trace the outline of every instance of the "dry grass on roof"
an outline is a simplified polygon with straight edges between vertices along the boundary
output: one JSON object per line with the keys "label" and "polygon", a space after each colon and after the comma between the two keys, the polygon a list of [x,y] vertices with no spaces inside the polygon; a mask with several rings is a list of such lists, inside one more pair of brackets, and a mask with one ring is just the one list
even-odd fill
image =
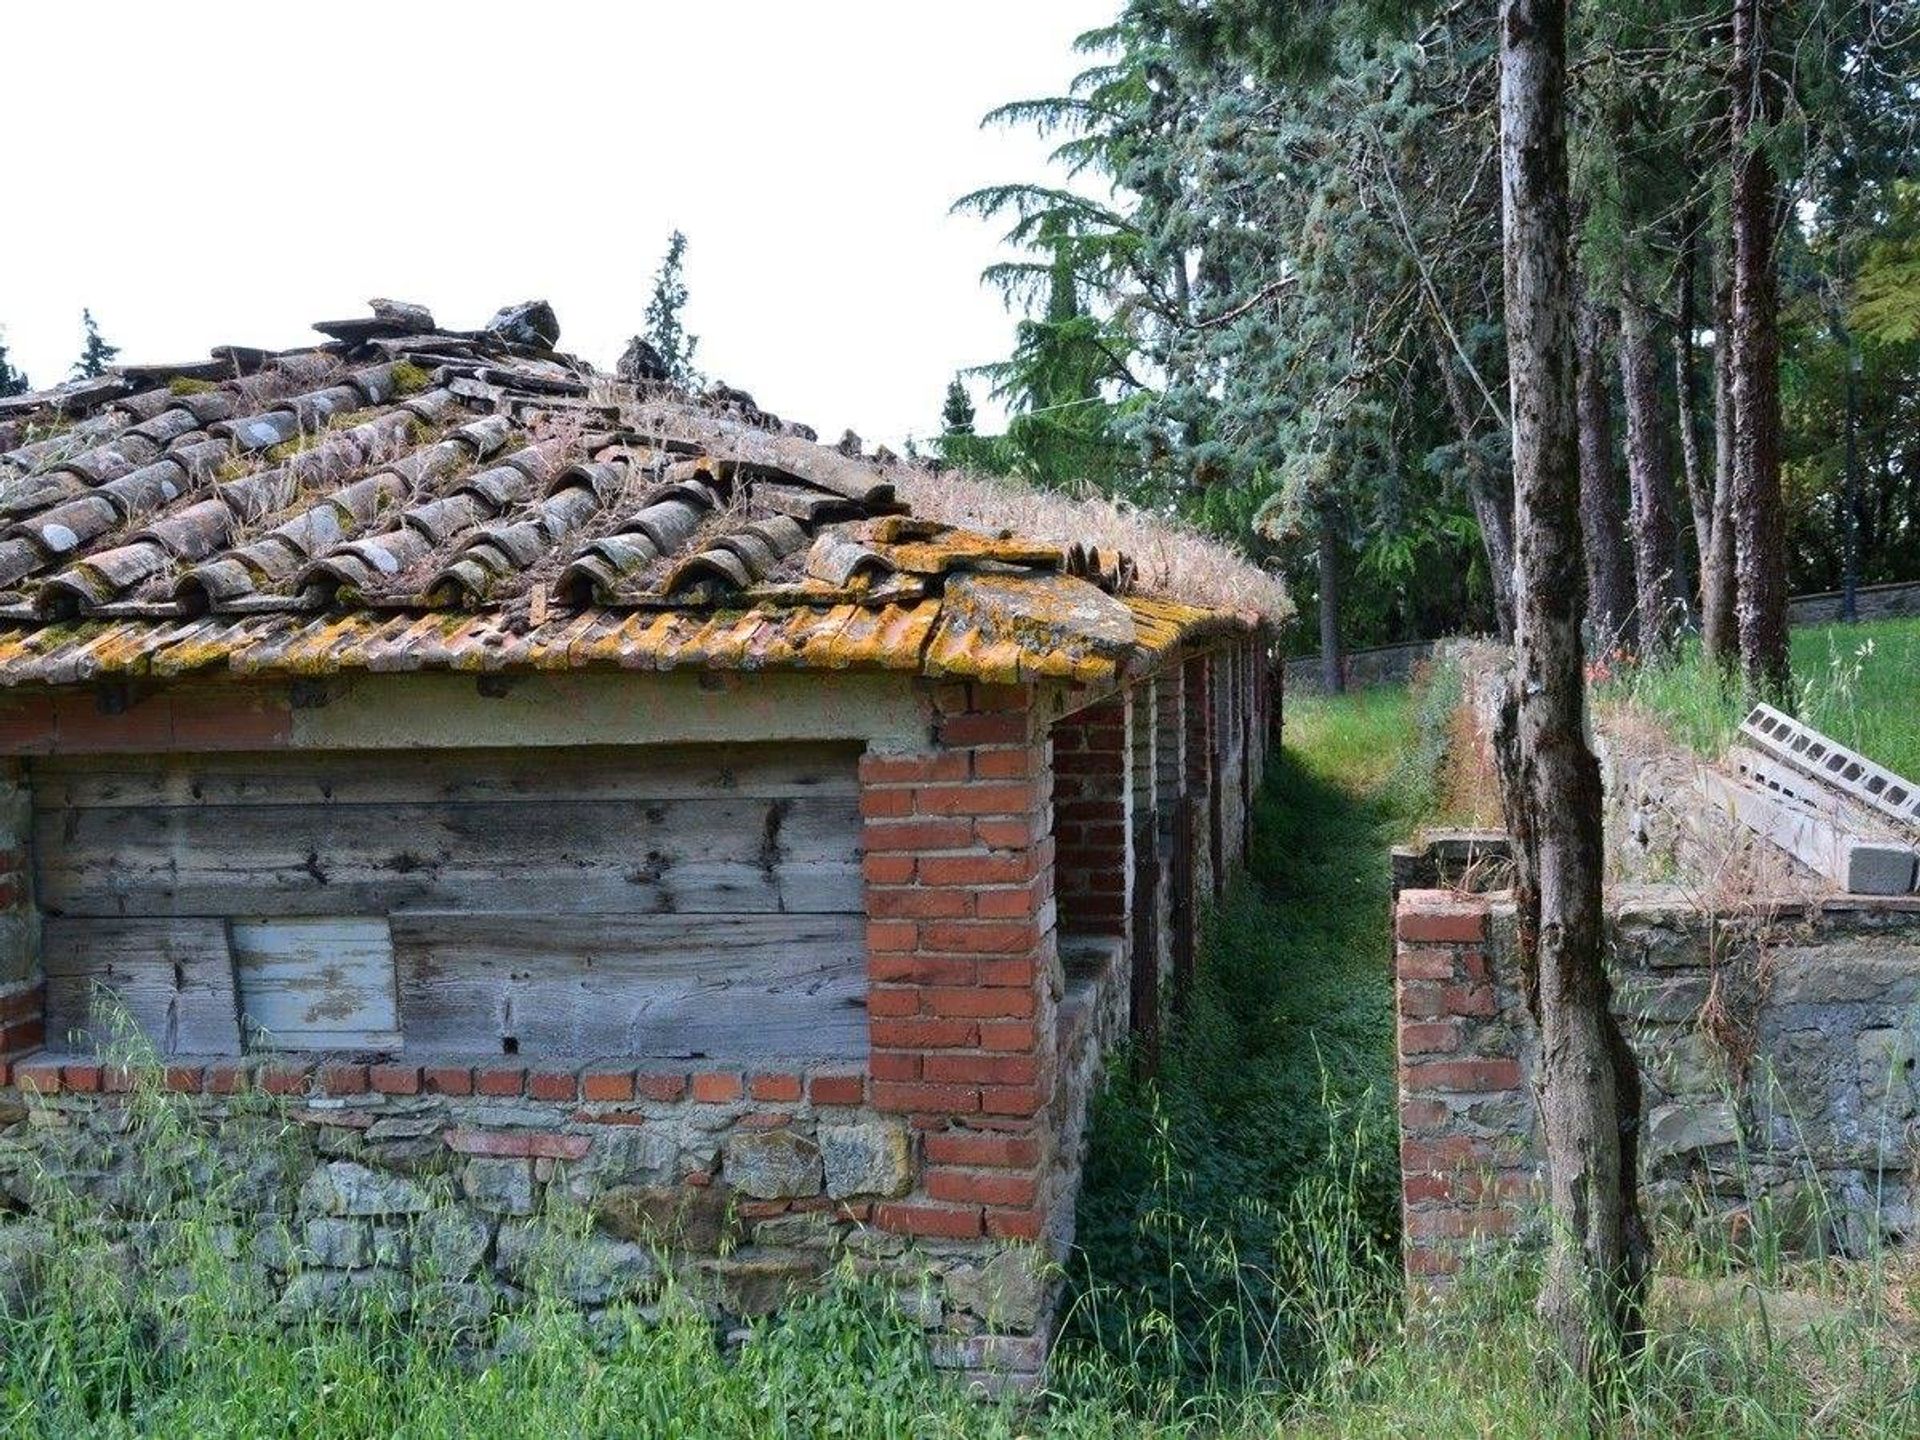
{"label": "dry grass on roof", "polygon": [[904,465],[890,473],[898,494],[918,516],[989,531],[1006,529],[1021,537],[1062,544],[1079,543],[1129,555],[1138,568],[1138,587],[1145,592],[1205,607],[1258,615],[1276,627],[1295,611],[1281,578],[1223,543],[1177,521],[1097,496],[1078,497],[1037,489],[1016,480],[955,469],[932,472]]}

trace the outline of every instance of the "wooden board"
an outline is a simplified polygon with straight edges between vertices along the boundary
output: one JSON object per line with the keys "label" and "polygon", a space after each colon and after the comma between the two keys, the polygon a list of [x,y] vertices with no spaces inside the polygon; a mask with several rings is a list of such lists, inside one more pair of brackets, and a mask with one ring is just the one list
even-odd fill
{"label": "wooden board", "polygon": [[641,800],[741,796],[770,798],[857,794],[857,747],[817,741],[774,746],[701,745],[646,748],[582,747],[538,752],[485,749],[461,752],[241,753],[81,757],[31,764],[31,783],[35,809],[284,805],[349,805],[527,800]]}
{"label": "wooden board", "polygon": [[513,1041],[518,1054],[834,1058],[866,1054],[864,922],[858,915],[819,916],[603,914],[590,916],[547,912],[512,915],[399,914],[391,921],[399,973],[402,1024],[410,1049],[468,1052]]}
{"label": "wooden board", "polygon": [[852,796],[639,801],[547,801],[76,808],[35,812],[36,891],[49,914],[110,916],[363,915],[422,909],[483,911],[537,908],[615,912],[850,912],[862,906],[856,802]]}
{"label": "wooden board", "polygon": [[[114,1033],[111,1017],[98,1011],[99,991],[109,992],[130,1021],[161,1055],[237,1054],[241,1048],[238,1010],[225,926],[218,920],[48,919],[43,927],[42,950],[47,976],[47,1038],[56,1047],[98,1048],[107,1044]],[[89,1037],[82,1043],[69,1038],[74,1031]]]}
{"label": "wooden board", "polygon": [[401,1046],[393,948],[386,919],[361,917],[337,919],[235,919],[228,928],[243,1033],[249,1049],[312,1050],[337,1049],[393,1050]]}

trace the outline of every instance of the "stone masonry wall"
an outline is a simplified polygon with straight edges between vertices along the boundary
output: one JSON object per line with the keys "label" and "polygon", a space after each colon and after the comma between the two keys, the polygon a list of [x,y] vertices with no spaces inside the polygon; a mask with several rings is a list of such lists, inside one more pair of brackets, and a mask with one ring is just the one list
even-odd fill
{"label": "stone masonry wall", "polygon": [[[1642,891],[1617,896],[1610,910],[1614,1008],[1642,1062],[1642,1203],[1657,1228],[1703,1230],[1736,1243],[1764,1230],[1794,1251],[1855,1253],[1916,1237],[1916,1137],[1920,1129],[1920,905],[1911,896],[1783,907],[1771,914],[1703,915],[1673,891]],[[1537,1035],[1522,996],[1506,898],[1408,889],[1399,898],[1396,945],[1405,1260],[1410,1277],[1445,1276],[1478,1244],[1535,1230],[1542,1179],[1533,1088]]]}

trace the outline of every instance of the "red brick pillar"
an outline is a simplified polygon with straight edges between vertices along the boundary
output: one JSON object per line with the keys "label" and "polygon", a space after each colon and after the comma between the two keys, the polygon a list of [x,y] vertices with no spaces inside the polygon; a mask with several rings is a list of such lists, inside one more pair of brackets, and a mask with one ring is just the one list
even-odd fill
{"label": "red brick pillar", "polygon": [[1187,721],[1186,758],[1188,787],[1201,833],[1199,851],[1204,854],[1209,887],[1217,894],[1224,882],[1219,786],[1219,755],[1220,741],[1215,710],[1215,664],[1209,655],[1194,655],[1184,662],[1185,706]]}
{"label": "red brick pillar", "polygon": [[1404,1252],[1407,1275],[1415,1281],[1450,1275],[1476,1243],[1515,1233],[1533,1188],[1536,1169],[1531,1138],[1532,1108],[1518,1051],[1526,1020],[1516,986],[1497,985],[1488,957],[1489,905],[1484,896],[1410,889],[1400,893],[1396,918],[1396,983]]}
{"label": "red brick pillar", "polygon": [[1131,758],[1130,707],[1124,692],[1055,722],[1052,732],[1052,761],[1056,787],[1053,801],[1061,924],[1068,933],[1128,937],[1128,890],[1134,870],[1129,801],[1129,774]]}
{"label": "red brick pillar", "polygon": [[906,1116],[919,1139],[915,1189],[900,1201],[875,1207],[875,1222],[881,1229],[932,1238],[1039,1238],[1044,1227],[1039,1179],[1044,1156],[1039,1121],[1054,1084],[1054,1009],[1060,986],[1054,931],[1048,747],[1022,688],[953,684],[936,688],[935,746],[910,754],[869,753],[860,764],[868,918],[870,1058],[874,1107]]}

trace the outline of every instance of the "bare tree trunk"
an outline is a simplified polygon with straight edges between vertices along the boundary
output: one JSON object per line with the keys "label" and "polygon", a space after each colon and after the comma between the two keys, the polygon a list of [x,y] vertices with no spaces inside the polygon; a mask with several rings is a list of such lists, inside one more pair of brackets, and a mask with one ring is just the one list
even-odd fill
{"label": "bare tree trunk", "polygon": [[1322,685],[1324,694],[1343,693],[1345,686],[1339,632],[1338,538],[1334,505],[1323,499],[1318,506],[1319,527],[1317,544]]}
{"label": "bare tree trunk", "polygon": [[1733,529],[1731,512],[1736,441],[1731,382],[1731,266],[1723,254],[1717,266],[1715,293],[1714,402],[1715,458],[1710,540],[1703,563],[1702,628],[1704,653],[1723,669],[1730,670],[1737,659],[1738,645],[1735,605],[1736,594]]}
{"label": "bare tree trunk", "polygon": [[1517,506],[1517,641],[1500,736],[1504,802],[1520,850],[1520,945],[1534,966],[1542,1039],[1540,1080],[1554,1222],[1541,1310],[1573,1372],[1592,1385],[1636,1342],[1644,1269],[1635,1211],[1632,1137],[1637,1131],[1637,1092],[1630,1056],[1612,1020],[1603,951],[1601,793],[1598,766],[1586,742],[1575,356],[1565,118],[1567,0],[1501,0],[1501,119],[1505,299]]}
{"label": "bare tree trunk", "polygon": [[1695,550],[1701,583],[1696,594],[1704,609],[1706,584],[1705,574],[1712,541],[1713,500],[1703,473],[1698,429],[1699,417],[1696,377],[1696,334],[1698,323],[1696,289],[1699,249],[1697,233],[1698,211],[1690,207],[1683,218],[1677,279],[1678,314],[1673,346],[1674,385],[1677,402],[1683,480],[1693,523]]}
{"label": "bare tree trunk", "polygon": [[1579,309],[1577,407],[1581,527],[1593,633],[1597,647],[1603,655],[1624,644],[1635,612],[1627,575],[1625,540],[1613,453],[1613,429],[1605,353],[1609,327],[1606,312],[1588,302]]}
{"label": "bare tree trunk", "polygon": [[1671,463],[1659,386],[1659,363],[1650,314],[1628,284],[1622,286],[1620,364],[1626,426],[1626,444],[1638,627],[1641,653],[1651,657],[1665,651],[1674,633],[1677,601],[1675,531],[1668,498],[1671,490]]}
{"label": "bare tree trunk", "polygon": [[1511,643],[1514,627],[1512,518],[1513,502],[1509,478],[1489,470],[1476,446],[1475,409],[1469,398],[1445,337],[1436,332],[1434,338],[1436,362],[1465,458],[1469,496],[1483,540],[1492,580],[1497,622],[1502,642]]}
{"label": "bare tree trunk", "polygon": [[1734,253],[1732,349],[1732,392],[1735,427],[1733,510],[1738,591],[1736,607],[1742,668],[1748,691],[1768,699],[1785,701],[1790,683],[1787,629],[1784,524],[1781,484],[1778,300],[1774,253],[1776,188],[1771,161],[1759,142],[1758,132],[1777,114],[1776,86],[1766,64],[1767,38],[1773,15],[1763,0],[1733,0],[1734,70],[1731,101],[1734,152],[1730,207]]}

